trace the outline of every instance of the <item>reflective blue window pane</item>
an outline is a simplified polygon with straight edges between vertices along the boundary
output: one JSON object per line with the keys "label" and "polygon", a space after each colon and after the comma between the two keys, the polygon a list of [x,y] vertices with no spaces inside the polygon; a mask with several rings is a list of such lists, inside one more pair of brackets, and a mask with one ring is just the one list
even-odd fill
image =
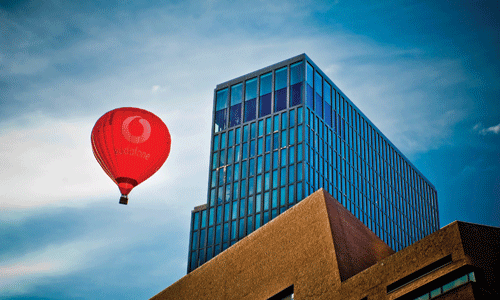
{"label": "reflective blue window pane", "polygon": [[205,209],[203,212],[202,210],[201,225],[203,227],[207,226],[207,212]]}
{"label": "reflective blue window pane", "polygon": [[264,193],[264,208],[262,209],[267,210],[269,209],[270,196],[270,193],[269,192],[265,192],[267,193]]}
{"label": "reflective blue window pane", "polygon": [[302,98],[303,84],[304,83],[301,82],[291,85],[290,96],[290,107],[292,107],[298,105],[302,103]]}
{"label": "reflective blue window pane", "polygon": [[304,66],[303,61],[296,63],[291,65],[290,70],[290,85],[294,85],[294,84],[303,82],[304,78]]}
{"label": "reflective blue window pane", "polygon": [[237,222],[236,221],[232,221],[231,226],[231,239],[236,239],[237,226]]}
{"label": "reflective blue window pane", "polygon": [[281,152],[281,166],[286,166],[287,158],[287,149],[282,149]]}
{"label": "reflective blue window pane", "polygon": [[264,120],[260,120],[258,123],[258,136],[263,136],[264,132]]}
{"label": "reflective blue window pane", "polygon": [[236,201],[237,202],[233,202],[232,211],[232,216],[231,216],[233,220],[237,218],[238,206],[238,202]]}
{"label": "reflective blue window pane", "polygon": [[238,125],[241,123],[241,102],[240,104],[232,105],[230,109],[230,127]]}
{"label": "reflective blue window pane", "polygon": [[239,165],[237,162],[234,166],[234,179],[235,181],[239,180]]}
{"label": "reflective blue window pane", "polygon": [[331,108],[332,105],[332,101],[331,86],[325,79],[324,81],[324,99],[325,103],[329,104]]}
{"label": "reflective blue window pane", "polygon": [[303,107],[299,107],[297,110],[297,124],[302,124],[303,122]]}
{"label": "reflective blue window pane", "polygon": [[280,206],[282,206],[286,205],[286,187],[282,187],[280,190]]}
{"label": "reflective blue window pane", "polygon": [[272,184],[273,188],[277,188],[278,184],[278,171],[276,170],[274,170],[272,174],[272,179],[273,177]]}
{"label": "reflective blue window pane", "polygon": [[263,95],[258,99],[260,100],[259,105],[259,117],[262,117],[271,114],[271,102],[272,94],[270,93],[268,94]]}
{"label": "reflective blue window pane", "polygon": [[231,106],[236,105],[234,104],[239,104],[242,102],[243,96],[243,87],[242,83],[234,85],[231,88]]}
{"label": "reflective blue window pane", "polygon": [[289,184],[292,184],[295,180],[295,175],[294,173],[295,169],[293,167],[293,166],[289,168]]}
{"label": "reflective blue window pane", "polygon": [[267,95],[265,94],[270,94],[272,91],[272,74],[271,72],[260,76],[260,96]]}
{"label": "reflective blue window pane", "polygon": [[240,219],[239,222],[239,238],[242,238],[245,234],[245,228],[244,219]]}
{"label": "reflective blue window pane", "polygon": [[265,151],[265,152],[269,152],[271,149],[271,135],[266,135]]}
{"label": "reflective blue window pane", "polygon": [[286,109],[287,105],[286,96],[287,98],[287,91],[286,86],[285,88],[275,91],[275,95],[274,112],[277,112]]}
{"label": "reflective blue window pane", "polygon": [[270,170],[271,162],[270,154],[269,153],[265,155],[265,170],[266,172]]}
{"label": "reflective blue window pane", "polygon": [[289,143],[289,145],[293,145],[295,142],[295,130],[294,128],[290,128]]}
{"label": "reflective blue window pane", "polygon": [[255,120],[257,112],[257,108],[256,103],[257,105],[257,100],[255,99],[250,99],[252,100],[245,101],[245,122]]}
{"label": "reflective blue window pane", "polygon": [[247,234],[250,234],[253,230],[253,219],[252,217],[248,217],[247,220]]}
{"label": "reflective blue window pane", "polygon": [[323,95],[323,91],[322,93],[323,87],[323,79],[321,75],[316,71],[315,74],[315,86],[314,84],[315,93],[319,95],[321,98]]}
{"label": "reflective blue window pane", "polygon": [[272,130],[272,120],[270,117],[266,119],[266,134],[270,134]]}
{"label": "reflective blue window pane", "polygon": [[263,153],[263,138],[259,138],[258,141],[257,150],[257,154],[259,155]]}
{"label": "reflective blue window pane", "polygon": [[228,148],[227,155],[227,160],[228,164],[232,164],[233,162],[233,148],[231,147],[232,148]]}
{"label": "reflective blue window pane", "polygon": [[215,127],[214,129],[216,133],[217,132],[224,130],[227,126],[227,109],[223,109],[215,112]]}
{"label": "reflective blue window pane", "polygon": [[[216,227],[215,234],[215,244],[220,243],[221,235],[221,225],[217,225]],[[220,252],[220,248],[218,251]]]}
{"label": "reflective blue window pane", "polygon": [[314,108],[314,94],[312,86],[311,86],[307,84],[306,95],[306,105],[312,109]]}
{"label": "reflective blue window pane", "polygon": [[231,215],[230,214],[230,205],[228,202],[226,205],[225,203],[224,212],[224,221],[229,221]]}
{"label": "reflective blue window pane", "polygon": [[228,134],[228,146],[232,146],[234,142],[234,130],[230,130]]}
{"label": "reflective blue window pane", "polygon": [[311,66],[308,62],[306,65],[306,81],[308,85],[313,86],[313,81],[314,74],[312,64]]}
{"label": "reflective blue window pane", "polygon": [[273,169],[277,168],[278,164],[279,164],[278,155],[278,151],[274,151],[273,154]]}
{"label": "reflective blue window pane", "polygon": [[218,111],[224,109],[228,107],[228,88],[225,88],[225,89],[217,91],[216,100],[216,111]]}
{"label": "reflective blue window pane", "polygon": [[287,87],[287,67],[284,67],[275,71],[275,91],[280,90]]}
{"label": "reflective blue window pane", "polygon": [[283,186],[286,184],[286,174],[287,176],[286,168],[282,168],[281,170],[280,179],[280,185]]}
{"label": "reflective blue window pane", "polygon": [[250,157],[255,156],[255,140],[252,140],[250,143]]}
{"label": "reflective blue window pane", "polygon": [[248,143],[243,143],[242,146],[242,159],[246,159],[248,156]]}
{"label": "reflective blue window pane", "polygon": [[263,156],[259,156],[257,159],[257,172],[258,174],[262,173],[263,169]]}
{"label": "reflective blue window pane", "polygon": [[287,131],[285,130],[281,132],[281,147],[285,147],[288,143],[287,136]]}
{"label": "reflective blue window pane", "polygon": [[216,151],[218,150],[219,144],[219,135],[215,135],[214,137],[213,146],[213,150]]}
{"label": "reflective blue window pane", "polygon": [[192,252],[191,256],[191,260],[190,269],[193,270],[197,267],[197,254],[196,252]]}
{"label": "reflective blue window pane", "polygon": [[290,185],[289,186],[289,194],[288,201],[289,199],[288,203],[291,204],[295,202],[295,200],[294,185],[292,184]]}
{"label": "reflective blue window pane", "polygon": [[275,150],[279,148],[280,147],[279,142],[279,133],[274,133],[273,136],[273,149]]}
{"label": "reflective blue window pane", "polygon": [[224,223],[223,232],[223,241],[225,242],[229,241],[229,223]]}
{"label": "reflective blue window pane", "polygon": [[325,104],[324,113],[324,117],[325,121],[328,126],[332,127],[332,109],[330,105],[326,103]]}
{"label": "reflective blue window pane", "polygon": [[257,98],[257,78],[252,78],[254,79],[247,80],[245,84],[246,84],[245,91],[245,101],[250,99],[254,99]]}
{"label": "reflective blue window pane", "polygon": [[190,250],[196,250],[197,248],[198,236],[198,232],[196,231],[195,230],[192,234],[192,249]]}
{"label": "reflective blue window pane", "polygon": [[226,147],[226,133],[222,133],[221,136],[220,144],[220,148],[223,149]]}
{"label": "reflective blue window pane", "polygon": [[195,212],[197,213],[194,213],[193,224],[193,230],[197,230],[199,227],[199,212]]}
{"label": "reflective blue window pane", "polygon": [[315,72],[315,83],[314,87],[315,93],[315,110],[316,114],[322,118],[323,116],[323,98],[322,100],[323,94],[322,92],[323,88],[323,80],[321,76],[318,72]]}
{"label": "reflective blue window pane", "polygon": [[240,197],[241,198],[245,198],[246,196],[246,180],[242,180],[241,182]]}
{"label": "reflective blue window pane", "polygon": [[237,128],[235,131],[235,143],[238,144],[241,142],[241,128]]}
{"label": "reflective blue window pane", "polygon": [[214,208],[212,208],[210,209],[209,220],[209,226],[213,225],[214,223],[214,212],[215,214]]}

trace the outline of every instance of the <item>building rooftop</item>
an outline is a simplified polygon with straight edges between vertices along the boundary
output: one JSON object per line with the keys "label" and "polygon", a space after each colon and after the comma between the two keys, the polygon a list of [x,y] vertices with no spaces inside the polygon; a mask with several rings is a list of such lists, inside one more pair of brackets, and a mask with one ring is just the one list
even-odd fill
{"label": "building rooftop", "polygon": [[[287,291],[291,291],[296,299],[416,299],[419,295],[438,290],[442,294],[459,293],[463,295],[500,295],[496,283],[500,270],[500,229],[460,222],[455,222],[396,253],[336,200],[324,190],[320,189],[305,199],[156,295],[152,299],[270,299]],[[460,277],[460,286],[449,291],[445,288],[456,283]]]}

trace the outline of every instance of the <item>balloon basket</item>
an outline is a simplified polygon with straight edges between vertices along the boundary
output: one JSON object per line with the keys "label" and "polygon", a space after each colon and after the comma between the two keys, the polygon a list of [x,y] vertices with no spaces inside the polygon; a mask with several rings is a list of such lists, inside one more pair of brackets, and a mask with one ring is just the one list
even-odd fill
{"label": "balloon basket", "polygon": [[122,204],[127,205],[128,203],[128,199],[127,195],[122,195],[120,198],[120,199],[119,203]]}

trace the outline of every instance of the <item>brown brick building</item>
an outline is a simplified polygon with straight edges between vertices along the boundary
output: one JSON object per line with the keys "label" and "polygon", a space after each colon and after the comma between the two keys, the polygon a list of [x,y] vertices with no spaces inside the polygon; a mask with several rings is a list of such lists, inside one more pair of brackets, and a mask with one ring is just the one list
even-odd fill
{"label": "brown brick building", "polygon": [[402,250],[396,253],[322,188],[197,269],[182,278],[152,298],[156,300],[163,299],[336,299],[370,300],[375,299],[500,299],[500,289],[497,280],[500,274],[500,229],[456,221]]}

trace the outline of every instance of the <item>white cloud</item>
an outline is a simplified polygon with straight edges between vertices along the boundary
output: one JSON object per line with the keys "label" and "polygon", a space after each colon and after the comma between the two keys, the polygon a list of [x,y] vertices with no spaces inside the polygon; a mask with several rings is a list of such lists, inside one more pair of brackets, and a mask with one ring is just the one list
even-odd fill
{"label": "white cloud", "polygon": [[473,130],[477,131],[480,135],[496,134],[500,134],[500,124],[486,128],[485,129],[481,123],[477,123],[473,128]]}
{"label": "white cloud", "polygon": [[0,207],[5,208],[37,206],[67,199],[76,199],[101,195],[112,190],[110,184],[111,180],[101,173],[90,148],[90,133],[93,125],[91,121],[82,119],[66,120],[57,120],[38,114],[24,117],[31,120],[27,125],[15,126],[21,120],[14,120],[4,125],[0,133],[0,139],[5,142],[0,144],[0,154],[3,158],[0,162],[0,188],[3,192],[3,196],[0,200]]}
{"label": "white cloud", "polygon": [[105,246],[109,247],[109,242],[105,240],[97,240],[93,238],[84,240],[74,241],[59,245],[50,245],[45,248],[38,251],[32,252],[12,260],[3,262],[0,265],[0,294],[20,294],[28,291],[33,284],[36,284],[39,279],[46,276],[59,276],[67,274],[92,265],[90,257],[96,254],[95,251]]}

